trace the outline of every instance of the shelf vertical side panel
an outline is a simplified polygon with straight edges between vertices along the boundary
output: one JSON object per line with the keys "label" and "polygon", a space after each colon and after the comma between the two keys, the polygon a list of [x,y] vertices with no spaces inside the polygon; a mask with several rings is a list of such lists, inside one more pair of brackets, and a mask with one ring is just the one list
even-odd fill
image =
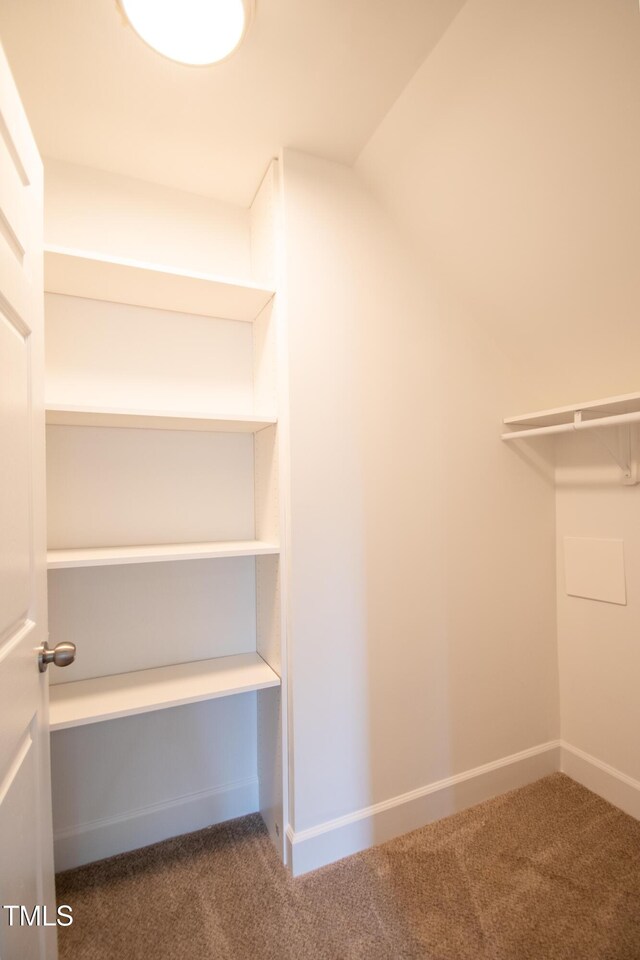
{"label": "shelf vertical side panel", "polygon": [[[286,692],[284,684],[280,690],[261,690],[257,695],[258,772],[261,813],[280,857],[286,858],[285,833],[288,820],[286,770]],[[258,652],[279,676],[283,675],[280,575],[278,557],[256,558],[256,632]],[[270,166],[252,204],[250,217],[253,277],[274,287],[277,271],[277,247],[278,185],[277,164],[275,160]],[[280,411],[278,338],[279,306],[277,297],[256,317],[253,327],[254,408],[269,411]],[[256,536],[278,537],[280,500],[279,491],[279,435],[277,427],[264,429],[254,437]]]}

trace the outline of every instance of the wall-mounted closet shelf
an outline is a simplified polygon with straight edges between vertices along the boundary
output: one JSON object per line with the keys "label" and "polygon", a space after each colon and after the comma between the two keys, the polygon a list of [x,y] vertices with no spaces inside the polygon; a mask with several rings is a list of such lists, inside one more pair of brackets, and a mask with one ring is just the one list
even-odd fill
{"label": "wall-mounted closet shelf", "polygon": [[56,569],[177,561],[181,560],[208,559],[266,555],[279,553],[279,547],[271,542],[255,541],[227,541],[175,544],[146,545],[57,549],[49,550],[47,554],[47,565],[49,570]]}
{"label": "wall-mounted closet shelf", "polygon": [[569,432],[577,430],[629,424],[640,422],[640,392],[626,395],[525,414],[515,417],[507,418],[503,421],[506,426],[525,428],[503,433],[502,440],[525,439],[534,436]]}
{"label": "wall-mounted closet shelf", "polygon": [[114,258],[90,252],[49,246],[44,251],[45,291],[60,294],[223,319],[253,322],[273,296],[273,291],[253,284],[215,276],[173,269],[153,264]]}
{"label": "wall-mounted closet shelf", "polygon": [[[524,428],[512,430],[501,435],[502,440],[509,441],[586,430],[590,430],[596,438],[623,471],[623,482],[628,485],[634,485],[640,482],[640,469],[635,441],[630,428],[640,422],[640,392],[546,410],[508,418],[503,421],[506,426]],[[624,435],[615,445],[611,443],[605,434],[599,435],[598,430],[611,427],[625,428]]]}
{"label": "wall-mounted closet shelf", "polygon": [[107,408],[57,404],[46,404],[46,422],[51,425],[86,426],[215,432],[255,433],[276,423],[276,417],[258,416],[253,414],[217,416],[207,412],[179,412]]}
{"label": "wall-mounted closet shelf", "polygon": [[280,678],[257,653],[248,653],[209,660],[185,663],[115,675],[52,685],[50,689],[50,729],[54,731],[211,699],[279,686]]}

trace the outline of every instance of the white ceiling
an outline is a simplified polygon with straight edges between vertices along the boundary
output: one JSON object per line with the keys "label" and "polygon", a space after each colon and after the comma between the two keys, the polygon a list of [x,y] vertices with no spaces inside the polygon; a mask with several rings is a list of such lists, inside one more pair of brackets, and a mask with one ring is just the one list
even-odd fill
{"label": "white ceiling", "polygon": [[42,154],[247,205],[269,160],[284,145],[346,163],[352,163],[402,90],[462,6],[465,0],[257,0],[256,18],[242,47],[230,60],[204,69],[177,65],[152,52],[123,21],[115,0],[0,0],[0,35]]}

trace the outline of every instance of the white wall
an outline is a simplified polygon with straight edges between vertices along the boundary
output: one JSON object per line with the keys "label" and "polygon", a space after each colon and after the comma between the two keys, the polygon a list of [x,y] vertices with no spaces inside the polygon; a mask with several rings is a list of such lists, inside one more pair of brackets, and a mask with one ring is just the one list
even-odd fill
{"label": "white wall", "polygon": [[[528,385],[486,334],[469,319],[454,299],[437,288],[352,170],[287,150],[283,159],[286,272],[284,297],[288,314],[291,438],[290,662],[292,715],[292,844],[295,849],[333,820],[553,739],[559,734],[555,636],[554,498],[552,470],[542,457],[532,465],[498,440],[502,414],[526,398]],[[320,859],[350,852],[326,843]],[[356,845],[381,838],[375,830]],[[394,830],[413,825],[401,816]]]}
{"label": "white wall", "polygon": [[256,743],[256,693],[235,696],[56,732],[52,736],[51,752],[53,795],[55,866],[58,871],[99,859],[258,810],[258,794]]}
{"label": "white wall", "polygon": [[636,281],[640,239],[640,193],[637,179],[640,160],[640,13],[636,0],[469,0],[430,56],[426,59],[365,148],[356,166],[378,196],[410,233],[421,250],[425,269],[447,280],[488,336],[495,337],[514,362],[533,371],[527,410],[638,390],[637,358],[640,352],[640,284]]}
{"label": "white wall", "polygon": [[[621,472],[593,435],[569,436],[557,443],[558,630],[561,694],[562,737],[568,745],[636,780],[636,800],[630,811],[640,816],[640,752],[637,747],[640,727],[640,590],[640,486],[626,486],[621,483]],[[566,595],[563,572],[563,540],[565,536],[624,540],[627,604],[620,605]],[[606,785],[587,780],[587,785],[597,789]],[[623,798],[610,797],[617,803]]]}
{"label": "white wall", "polygon": [[[356,167],[388,210],[412,236],[426,274],[447,283],[465,305],[481,334],[494,340],[512,360],[521,392],[506,392],[501,413],[515,413],[639,390],[640,316],[638,257],[640,246],[640,12],[636,0],[470,0],[414,77],[362,153]],[[637,613],[637,489],[620,488],[617,467],[601,477],[602,457],[593,438],[558,440],[557,535],[623,537],[627,554],[628,607],[565,597],[562,578],[559,583],[558,616],[563,740],[630,777],[638,778]],[[507,456],[515,461],[530,456],[540,442],[511,447]],[[519,510],[529,513],[526,497]]]}

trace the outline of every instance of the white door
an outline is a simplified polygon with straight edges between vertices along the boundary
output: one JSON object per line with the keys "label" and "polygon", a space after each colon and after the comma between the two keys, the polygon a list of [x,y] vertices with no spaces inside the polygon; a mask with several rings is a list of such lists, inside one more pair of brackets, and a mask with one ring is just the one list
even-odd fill
{"label": "white door", "polygon": [[55,923],[46,674],[38,673],[38,648],[47,638],[46,590],[43,372],[42,165],[3,52],[0,47],[0,960],[52,960],[57,956],[55,926],[44,926],[46,905],[46,923]]}

